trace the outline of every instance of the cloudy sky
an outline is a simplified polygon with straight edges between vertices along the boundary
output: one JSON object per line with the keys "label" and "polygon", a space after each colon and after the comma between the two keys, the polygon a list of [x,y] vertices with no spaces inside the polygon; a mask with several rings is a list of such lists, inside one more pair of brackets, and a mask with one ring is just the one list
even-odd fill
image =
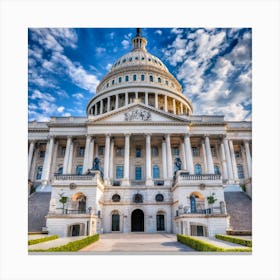
{"label": "cloudy sky", "polygon": [[[250,28],[227,29],[223,28],[214,29],[196,28],[143,28],[142,33],[148,40],[147,50],[165,63],[169,70],[179,81],[183,88],[183,93],[193,102],[194,114],[224,115],[226,120],[234,120],[238,121],[251,120],[252,49],[252,33]],[[86,104],[94,94],[99,82],[118,58],[131,50],[131,39],[135,34],[135,28],[105,28],[89,29],[85,28],[77,29],[58,28],[46,29],[28,29],[28,112],[29,120],[48,121],[50,116],[86,116]]]}

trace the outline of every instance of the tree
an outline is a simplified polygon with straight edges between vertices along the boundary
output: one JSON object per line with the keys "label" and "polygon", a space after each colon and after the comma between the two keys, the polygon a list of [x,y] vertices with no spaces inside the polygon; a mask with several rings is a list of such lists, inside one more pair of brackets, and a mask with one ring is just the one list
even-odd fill
{"label": "tree", "polygon": [[62,194],[59,194],[60,198],[59,202],[63,204],[63,214],[64,212],[65,204],[67,203],[68,197],[64,196],[63,197],[64,193],[60,193]]}

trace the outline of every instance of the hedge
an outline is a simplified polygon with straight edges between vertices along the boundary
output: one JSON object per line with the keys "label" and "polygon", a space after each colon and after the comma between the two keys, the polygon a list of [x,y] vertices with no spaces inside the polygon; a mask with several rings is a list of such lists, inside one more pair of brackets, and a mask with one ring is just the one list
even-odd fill
{"label": "hedge", "polygon": [[50,236],[38,239],[28,240],[28,245],[32,245],[48,241],[57,239],[59,237],[56,235],[52,235],[54,236]]}
{"label": "hedge", "polygon": [[41,249],[29,250],[29,252],[74,252],[78,251],[83,248],[90,244],[91,244],[99,240],[99,234],[97,234],[95,235],[86,237],[86,238],[70,242],[62,246],[50,248],[45,250]]}
{"label": "hedge", "polygon": [[182,243],[198,251],[211,252],[252,252],[252,249],[250,248],[222,248],[206,242],[205,241],[194,238],[194,237],[177,234],[177,241]]}
{"label": "hedge", "polygon": [[252,241],[250,240],[248,240],[236,237],[232,237],[232,236],[216,234],[215,236],[217,239],[221,239],[222,240],[227,241],[238,244],[249,247],[252,247]]}

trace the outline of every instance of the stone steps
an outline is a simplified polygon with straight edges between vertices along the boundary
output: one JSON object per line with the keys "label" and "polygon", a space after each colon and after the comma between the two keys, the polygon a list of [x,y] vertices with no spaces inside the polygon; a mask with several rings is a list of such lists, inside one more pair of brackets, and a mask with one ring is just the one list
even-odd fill
{"label": "stone steps", "polygon": [[31,194],[28,200],[28,232],[41,232],[43,227],[47,226],[46,225],[46,221],[45,217],[47,214],[49,210],[49,204],[51,197],[51,193],[49,192],[36,192]]}
{"label": "stone steps", "polygon": [[247,233],[252,231],[252,203],[251,199],[246,193],[242,192],[226,192],[224,193],[225,197],[225,199],[228,215],[229,213],[230,219],[230,226],[228,230],[235,231],[243,232],[247,232]]}

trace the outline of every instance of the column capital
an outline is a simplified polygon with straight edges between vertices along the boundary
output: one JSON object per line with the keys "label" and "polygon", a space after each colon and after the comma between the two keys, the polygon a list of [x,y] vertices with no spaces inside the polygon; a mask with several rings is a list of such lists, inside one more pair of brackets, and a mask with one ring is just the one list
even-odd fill
{"label": "column capital", "polygon": [[190,138],[190,133],[185,133],[184,136],[184,138]]}

